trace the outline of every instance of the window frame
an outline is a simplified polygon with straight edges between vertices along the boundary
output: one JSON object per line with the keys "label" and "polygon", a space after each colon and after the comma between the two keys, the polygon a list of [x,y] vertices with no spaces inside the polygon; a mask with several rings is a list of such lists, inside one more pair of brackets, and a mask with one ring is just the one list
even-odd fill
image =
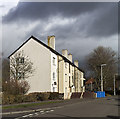
{"label": "window frame", "polygon": [[56,59],[57,58],[53,57],[53,65],[56,65],[55,61]]}
{"label": "window frame", "polygon": [[53,79],[55,82],[56,75],[55,77],[55,72],[53,72]]}
{"label": "window frame", "polygon": [[24,57],[18,57],[20,58],[16,58],[17,65],[18,64],[24,64]]}

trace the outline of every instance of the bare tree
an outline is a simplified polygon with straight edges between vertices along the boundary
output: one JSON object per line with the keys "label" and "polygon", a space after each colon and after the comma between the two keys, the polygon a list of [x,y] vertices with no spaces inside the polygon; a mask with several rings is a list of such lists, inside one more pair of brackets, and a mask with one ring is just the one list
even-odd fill
{"label": "bare tree", "polygon": [[28,91],[30,87],[27,81],[25,80],[7,80],[9,81],[3,82],[3,90],[4,94],[18,95],[26,94]]}
{"label": "bare tree", "polygon": [[14,54],[14,55],[10,57],[10,79],[20,80],[21,79],[26,79],[32,75],[33,75],[34,69],[33,68],[33,64],[30,60],[29,57],[24,54],[24,51],[20,51]]}
{"label": "bare tree", "polygon": [[110,47],[104,47],[100,46],[98,47],[92,52],[87,56],[87,63],[89,71],[91,71],[91,76],[95,78],[95,82],[98,89],[99,91],[100,89],[100,83],[101,75],[100,70],[101,70],[100,68],[101,64],[108,64],[104,67],[103,68],[103,75],[104,87],[105,91],[108,87],[113,88],[113,77],[117,69],[117,67],[115,63],[117,59],[116,54],[115,50],[114,52]]}
{"label": "bare tree", "polygon": [[[33,67],[33,63],[30,61],[29,57],[25,55],[24,51],[20,51],[16,53],[10,57],[10,64],[6,58],[3,62],[4,65],[3,70],[4,68],[3,76],[4,79],[3,84],[3,92],[7,93],[8,94],[18,95],[19,94],[24,94],[28,92],[26,91],[28,91],[30,87],[28,81],[26,79],[31,76],[32,76],[34,71]],[[8,74],[9,72],[10,70],[10,79],[6,73]]]}

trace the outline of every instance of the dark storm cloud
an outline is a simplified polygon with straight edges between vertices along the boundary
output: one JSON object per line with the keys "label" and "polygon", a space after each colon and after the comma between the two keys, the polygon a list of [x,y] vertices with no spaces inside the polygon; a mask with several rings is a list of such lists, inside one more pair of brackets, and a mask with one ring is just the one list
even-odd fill
{"label": "dark storm cloud", "polygon": [[[47,44],[47,36],[50,35],[55,35],[56,37],[56,50],[60,52],[62,51],[60,50],[67,48],[70,53],[72,53],[74,58],[77,59],[84,60],[85,55],[92,51],[93,48],[97,47],[96,43],[97,44],[103,45],[107,43],[105,41],[111,41],[106,44],[108,45],[109,46],[116,47],[114,43],[115,37],[111,37],[115,35],[116,35],[117,31],[117,3],[63,3],[35,3],[37,2],[31,3],[28,2],[24,3],[19,3],[16,7],[11,9],[6,16],[3,17],[3,21],[4,41],[5,42],[3,47],[8,50],[9,45],[11,42],[15,42],[14,43],[10,51],[10,49],[9,49],[8,53],[13,51],[17,48],[16,47],[23,43],[26,39],[32,35],[33,35],[42,41],[46,42]],[[47,28],[50,24],[52,25],[48,28]]]}
{"label": "dark storm cloud", "polygon": [[[7,15],[3,17],[3,23],[10,23],[19,22],[20,25],[25,24],[29,22],[30,23],[38,20],[42,22],[50,22],[50,19],[54,16],[61,16],[64,18],[77,18],[77,21],[73,24],[68,24],[65,28],[64,26],[60,26],[58,27],[57,25],[53,27],[53,28],[49,30],[52,31],[62,38],[63,36],[64,40],[67,35],[67,37],[70,36],[73,32],[77,32],[73,34],[82,33],[80,32],[84,30],[84,36],[88,37],[92,36],[90,37],[103,36],[101,37],[112,35],[116,33],[117,33],[117,15],[118,17],[117,10],[117,3],[73,3],[47,3],[33,2],[35,3],[27,2],[19,2],[19,3],[16,8],[11,9]],[[87,13],[89,16],[89,18],[88,18],[86,23],[80,19],[78,19],[80,15],[83,15]],[[82,21],[84,25],[81,27],[79,27],[79,24],[82,23]],[[35,32],[36,31],[37,33],[38,28],[31,31]],[[94,14],[94,16],[89,15],[95,12],[96,12],[96,14]],[[94,18],[94,19],[92,18],[93,16]],[[68,34],[68,35],[65,34],[69,33]],[[43,27],[42,25],[41,28]]]}
{"label": "dark storm cloud", "polygon": [[66,17],[70,17],[79,15],[79,14],[92,11],[99,6],[99,3],[54,3],[50,2],[52,3],[48,3],[32,2],[34,3],[30,2],[19,2],[19,4],[14,8],[10,10],[8,14],[4,17],[3,16],[3,21],[6,22],[10,22],[14,21],[13,22],[21,19],[25,20],[25,19],[29,20],[29,19],[31,20],[46,19],[50,17],[51,16],[57,15],[60,14]]}
{"label": "dark storm cloud", "polygon": [[118,8],[117,3],[114,3],[112,4],[108,7],[106,9],[102,9],[100,13],[99,11],[98,14],[94,17],[96,17],[94,21],[87,30],[87,35],[90,36],[99,36],[103,37],[108,36],[115,34],[118,34]]}

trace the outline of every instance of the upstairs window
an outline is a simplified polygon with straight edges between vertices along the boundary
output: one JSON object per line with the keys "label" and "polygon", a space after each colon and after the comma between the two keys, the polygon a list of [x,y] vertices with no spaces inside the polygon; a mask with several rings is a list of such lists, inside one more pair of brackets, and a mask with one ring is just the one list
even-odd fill
{"label": "upstairs window", "polygon": [[53,80],[55,80],[55,72],[53,72]]}
{"label": "upstairs window", "polygon": [[67,68],[67,62],[65,62],[65,68]]}
{"label": "upstairs window", "polygon": [[73,81],[73,77],[72,75],[72,79]]}
{"label": "upstairs window", "polygon": [[24,72],[18,72],[17,75],[18,75],[18,79],[24,79]]}
{"label": "upstairs window", "polygon": [[19,63],[23,64],[24,62],[24,57],[19,57],[21,58],[17,58],[16,61],[18,63]]}
{"label": "upstairs window", "polygon": [[70,75],[69,77],[69,88],[70,86]]}
{"label": "upstairs window", "polygon": [[53,57],[53,65],[55,65],[55,57]]}
{"label": "upstairs window", "polygon": [[65,74],[65,82],[67,82],[67,74]]}
{"label": "upstairs window", "polygon": [[69,74],[70,72],[70,63],[69,65]]}

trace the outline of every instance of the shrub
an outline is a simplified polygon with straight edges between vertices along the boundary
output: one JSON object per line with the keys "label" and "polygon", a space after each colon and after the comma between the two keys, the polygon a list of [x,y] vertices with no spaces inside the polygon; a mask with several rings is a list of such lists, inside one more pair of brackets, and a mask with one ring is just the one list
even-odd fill
{"label": "shrub", "polygon": [[57,92],[50,92],[49,100],[50,99],[51,100],[55,100],[59,99],[59,93]]}
{"label": "shrub", "polygon": [[41,93],[39,96],[40,100],[43,101],[48,100],[48,99],[50,95],[50,93],[44,92],[46,93]]}
{"label": "shrub", "polygon": [[15,95],[19,95],[26,94],[30,87],[27,81],[25,80],[10,80],[8,81],[3,83],[3,88],[4,90],[3,91],[8,94]]}
{"label": "shrub", "polygon": [[24,95],[22,99],[23,99],[23,102],[34,102],[38,100],[34,97],[35,96],[30,95]]}
{"label": "shrub", "polygon": [[3,94],[2,99],[2,104],[13,104],[15,101],[15,96],[13,95],[7,94]]}
{"label": "shrub", "polygon": [[14,103],[20,103],[24,102],[24,95],[15,95],[15,99]]}
{"label": "shrub", "polygon": [[39,101],[41,99],[39,97],[40,93],[36,92],[35,93],[31,93],[27,95],[26,96],[26,102],[28,100],[35,101]]}
{"label": "shrub", "polygon": [[48,100],[50,93],[48,92],[33,92],[35,93],[31,93],[28,95],[32,97],[37,100],[34,101],[41,101]]}
{"label": "shrub", "polygon": [[31,93],[27,95],[12,95],[7,93],[3,93],[2,98],[3,96],[2,100],[3,98],[2,103],[5,104],[12,104],[16,103],[29,102],[43,101],[50,100],[55,100],[62,99],[63,95],[64,94],[60,94],[56,92],[33,92],[35,93]]}

